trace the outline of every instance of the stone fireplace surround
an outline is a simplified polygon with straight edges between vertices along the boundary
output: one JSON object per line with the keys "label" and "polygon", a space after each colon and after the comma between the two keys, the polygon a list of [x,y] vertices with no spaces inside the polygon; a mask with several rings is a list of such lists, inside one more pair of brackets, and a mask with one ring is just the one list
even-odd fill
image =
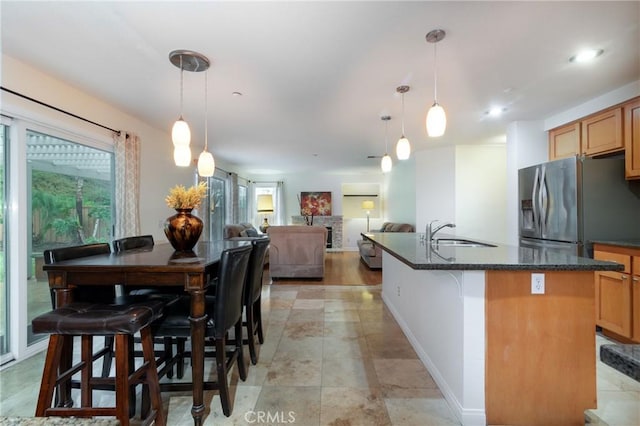
{"label": "stone fireplace surround", "polygon": [[[343,228],[343,215],[338,216],[313,216],[313,226],[319,226],[332,227],[332,248],[327,250],[334,250],[338,249],[341,250],[343,246],[342,242]],[[303,216],[291,216],[293,226],[294,225],[307,225]]]}

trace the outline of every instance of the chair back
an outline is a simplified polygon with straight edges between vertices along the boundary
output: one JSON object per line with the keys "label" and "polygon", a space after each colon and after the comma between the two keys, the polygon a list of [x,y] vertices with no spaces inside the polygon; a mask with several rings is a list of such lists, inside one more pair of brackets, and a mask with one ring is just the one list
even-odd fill
{"label": "chair back", "polygon": [[[109,243],[95,243],[54,249],[45,250],[43,254],[45,264],[52,264],[57,262],[110,253],[111,249]],[[111,300],[115,297],[115,287],[111,286],[79,286],[74,289],[73,296],[74,301],[79,302],[107,302]],[[52,307],[55,307],[55,293],[51,290]]]}
{"label": "chair back", "polygon": [[119,239],[113,241],[113,246],[114,252],[119,253],[123,251],[137,249],[146,248],[150,248],[154,246],[154,240],[152,235],[145,235],[139,236],[127,237]]}
{"label": "chair back", "polygon": [[243,296],[244,288],[250,255],[252,250],[252,244],[243,246],[226,249],[222,252],[218,272],[218,282],[216,286],[216,294],[214,310],[212,314],[214,322],[214,338],[223,338],[226,332],[242,317],[243,305]]}
{"label": "chair back", "polygon": [[249,306],[259,298],[261,293],[265,258],[270,242],[270,238],[266,237],[253,240],[251,245],[253,246],[248,266],[246,279],[244,301],[245,306]]}

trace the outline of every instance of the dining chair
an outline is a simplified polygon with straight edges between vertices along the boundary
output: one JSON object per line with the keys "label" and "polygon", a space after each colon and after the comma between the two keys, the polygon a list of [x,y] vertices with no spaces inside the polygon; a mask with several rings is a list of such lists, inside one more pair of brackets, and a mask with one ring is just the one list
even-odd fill
{"label": "dining chair", "polygon": [[[243,359],[243,348],[242,339],[235,339],[234,344],[228,344],[228,333],[232,328],[236,336],[242,336],[243,297],[249,260],[252,252],[252,244],[223,250],[218,269],[218,277],[213,294],[206,296],[206,305],[207,319],[204,338],[214,342],[215,354],[206,352],[205,356],[215,356],[215,360],[217,376],[215,381],[204,381],[204,390],[218,390],[224,415],[229,416],[232,410],[229,392],[228,373],[236,362],[241,380],[246,380],[247,374]],[[191,336],[190,311],[190,296],[185,296],[177,303],[168,308],[166,315],[153,326],[153,335],[164,336],[185,340]],[[191,391],[192,383],[174,381],[160,384],[162,389],[168,391]],[[191,355],[189,351],[177,349],[173,360],[159,370],[160,379],[174,363],[180,362]]]}
{"label": "dining chair", "polygon": [[[99,321],[108,319],[109,311],[116,311],[113,315],[117,316],[119,310],[124,310],[132,304],[151,307],[155,320],[169,303],[170,298],[164,297],[157,297],[150,301],[146,298],[137,296],[117,297],[114,286],[98,286],[76,285],[72,294],[72,304],[57,308],[52,290],[52,302],[54,310],[50,312],[49,317],[55,314],[60,316],[60,322],[66,326],[60,328],[53,339],[56,343],[56,351],[60,351],[60,359],[56,361],[65,369],[70,367],[73,361],[69,356],[73,350],[73,330],[68,329],[70,319],[59,313],[57,309],[75,309],[76,304],[81,304],[79,310],[83,312],[81,316],[73,317],[76,322],[78,317],[88,321],[92,315]],[[105,337],[105,343],[101,349],[91,354],[90,363],[93,366],[93,361],[103,358],[101,379],[109,378],[113,357],[117,356],[118,348],[114,348],[115,333],[101,332],[96,322],[87,324],[82,338],[83,344],[82,351],[92,351],[93,334]],[[64,261],[98,255],[111,254],[111,249],[108,243],[96,243],[45,250],[43,254],[45,264],[51,264]],[[71,374],[64,380],[60,379],[55,404],[73,405],[70,399],[70,387],[83,387],[82,381],[71,380]],[[119,352],[121,358],[125,353],[128,358],[125,362],[129,366],[134,367],[133,344],[133,332],[124,335],[128,343],[128,350]],[[130,411],[129,415],[133,415],[135,411],[135,388],[129,389],[127,406]],[[107,390],[116,390],[113,382],[108,380],[101,380],[99,385],[92,386],[96,389]],[[40,322],[40,333],[52,332]],[[91,341],[85,349],[85,341]],[[89,305],[90,309],[83,305]]]}
{"label": "dining chair", "polygon": [[264,336],[262,324],[261,297],[264,266],[266,256],[269,246],[270,238],[269,237],[252,240],[252,250],[249,262],[243,298],[245,317],[244,325],[246,326],[247,334],[247,340],[242,342],[247,343],[249,348],[250,358],[253,365],[257,365],[258,357],[255,344],[256,333],[260,344],[264,344]]}
{"label": "dining chair", "polygon": [[[108,243],[95,243],[45,250],[43,254],[45,264],[50,264],[58,262],[91,256],[110,253],[111,249]],[[78,286],[74,289],[73,296],[73,300],[77,302],[109,302],[114,300],[116,296],[115,288],[111,286]],[[112,337],[105,337],[105,342],[102,348],[95,354],[96,358],[103,358],[102,377],[108,377],[112,366],[113,350],[114,342]],[[50,290],[51,296],[52,308],[56,309],[55,293],[53,289]]]}
{"label": "dining chair", "polygon": [[[153,420],[157,426],[163,426],[165,422],[155,361],[150,324],[161,315],[165,305],[161,298],[130,304],[114,304],[74,302],[40,315],[32,320],[33,333],[50,333],[49,341],[35,415],[39,417],[74,417],[115,416],[122,426],[128,426],[131,413],[130,407],[131,397],[130,393],[137,383],[147,384],[150,391],[152,409],[143,424],[150,424]],[[115,337],[115,357],[116,365],[115,378],[95,378],[93,371],[93,338],[97,335],[107,335]],[[73,407],[73,403],[66,402],[60,406],[52,400],[56,388],[80,371],[80,407]],[[103,389],[96,384],[109,384],[115,391],[115,405],[110,407],[95,406],[93,402],[93,389]],[[143,365],[134,371],[134,366],[130,364],[130,340],[134,333],[140,333],[144,357]],[[71,349],[67,342],[75,336],[81,336],[81,359],[74,365],[64,365],[63,354]]]}

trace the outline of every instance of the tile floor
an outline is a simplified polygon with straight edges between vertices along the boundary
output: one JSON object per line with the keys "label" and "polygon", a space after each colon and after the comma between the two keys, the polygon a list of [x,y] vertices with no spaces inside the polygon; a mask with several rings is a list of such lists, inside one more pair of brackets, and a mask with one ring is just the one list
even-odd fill
{"label": "tile floor", "polygon": [[[215,392],[205,392],[205,403],[208,407],[204,425],[286,424],[305,425],[403,425],[455,425],[459,424],[442,395],[381,300],[380,286],[339,286],[274,284],[265,286],[263,299],[267,341],[260,349],[258,365],[249,367],[249,376],[246,382],[240,382],[234,369],[232,374],[234,406],[232,416],[227,418],[222,415],[219,400]],[[640,426],[640,384],[598,361],[597,374],[599,408],[586,413],[587,423],[614,426]],[[38,355],[0,372],[0,416],[32,416],[41,372],[43,355]],[[193,425],[190,413],[191,401],[190,395],[173,393],[164,396],[169,425]],[[607,341],[598,336],[598,345]],[[104,400],[110,399],[112,394],[106,393]]]}

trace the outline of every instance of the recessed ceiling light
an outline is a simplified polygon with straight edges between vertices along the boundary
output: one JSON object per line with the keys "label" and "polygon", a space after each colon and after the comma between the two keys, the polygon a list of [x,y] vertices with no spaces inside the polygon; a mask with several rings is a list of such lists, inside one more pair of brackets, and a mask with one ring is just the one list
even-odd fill
{"label": "recessed ceiling light", "polygon": [[231,93],[233,94],[232,95],[236,97],[242,96],[243,94],[241,92],[235,91]]}
{"label": "recessed ceiling light", "polygon": [[502,107],[499,107],[495,106],[497,107],[492,107],[488,112],[487,110],[486,114],[493,117],[497,117],[501,115],[502,115],[502,113],[506,111],[506,108]]}
{"label": "recessed ceiling light", "polygon": [[582,63],[591,61],[592,60],[599,56],[603,53],[603,49],[585,49],[570,58],[570,62]]}

